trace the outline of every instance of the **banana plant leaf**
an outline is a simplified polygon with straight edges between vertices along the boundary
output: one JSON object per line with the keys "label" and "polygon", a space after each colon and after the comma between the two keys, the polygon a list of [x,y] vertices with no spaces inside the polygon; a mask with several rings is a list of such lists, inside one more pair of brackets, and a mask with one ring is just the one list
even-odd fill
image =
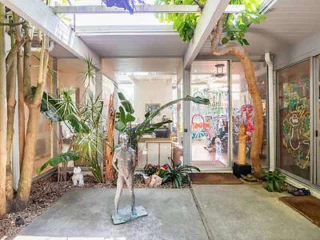
{"label": "banana plant leaf", "polygon": [[37,172],[38,176],[43,170],[49,166],[55,167],[56,166],[61,163],[65,163],[69,161],[73,161],[81,159],[80,158],[78,153],[74,151],[70,151],[65,153],[60,154],[55,157],[50,159],[39,168],[38,167]]}
{"label": "banana plant leaf", "polygon": [[193,97],[188,95],[186,97],[174,100],[162,106],[158,109],[157,110],[146,114],[145,117],[146,117],[144,121],[137,127],[137,131],[139,134],[143,134],[143,130],[149,125],[153,118],[154,118],[163,110],[168,107],[177,103],[181,101],[191,101],[198,104],[209,105],[210,103],[209,99],[198,97]]}

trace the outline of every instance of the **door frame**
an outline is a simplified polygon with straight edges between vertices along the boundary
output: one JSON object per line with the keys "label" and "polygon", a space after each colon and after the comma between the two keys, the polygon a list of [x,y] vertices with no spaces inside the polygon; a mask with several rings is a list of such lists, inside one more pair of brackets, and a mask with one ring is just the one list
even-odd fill
{"label": "door frame", "polygon": [[313,124],[311,124],[312,130],[312,141],[313,151],[312,151],[314,162],[313,160],[313,165],[311,170],[312,176],[311,183],[319,187],[320,187],[320,168],[319,170],[320,164],[320,149],[319,126],[320,122],[319,115],[320,94],[319,90],[320,78],[319,73],[320,55],[317,55],[312,57],[311,62],[312,60],[312,70],[311,68],[313,83],[311,84],[311,88],[315,90],[311,91],[313,95],[313,100],[311,105],[313,117],[312,118]]}
{"label": "door frame", "polygon": [[[223,167],[213,167],[207,170],[202,171],[219,172],[228,172],[232,171],[232,151],[233,147],[232,142],[232,135],[233,131],[232,126],[232,85],[232,76],[231,69],[232,59],[207,59],[205,60],[197,60],[200,61],[225,61],[227,65],[228,89],[229,93],[228,102],[229,100],[228,119],[229,117],[228,126],[228,143],[227,166]],[[184,163],[187,164],[192,165],[192,155],[191,122],[191,102],[184,102],[184,110],[183,114],[184,124]],[[184,70],[183,80],[184,96],[191,95],[191,69]]]}

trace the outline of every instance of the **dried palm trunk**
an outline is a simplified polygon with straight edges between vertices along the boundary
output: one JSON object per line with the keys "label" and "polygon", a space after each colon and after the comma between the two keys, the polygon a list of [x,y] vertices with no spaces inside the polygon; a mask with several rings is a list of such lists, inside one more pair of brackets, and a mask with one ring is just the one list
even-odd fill
{"label": "dried palm trunk", "polygon": [[107,134],[106,151],[106,179],[110,181],[112,181],[114,178],[113,168],[112,164],[113,152],[114,140],[114,130],[115,118],[114,99],[114,95],[112,94],[111,93],[109,103],[108,120],[108,124],[107,128],[108,130]]}

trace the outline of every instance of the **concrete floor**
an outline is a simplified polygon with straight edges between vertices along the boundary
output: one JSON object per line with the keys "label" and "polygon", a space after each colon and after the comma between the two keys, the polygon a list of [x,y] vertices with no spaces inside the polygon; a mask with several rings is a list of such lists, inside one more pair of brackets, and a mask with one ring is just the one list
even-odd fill
{"label": "concrete floor", "polygon": [[[149,215],[138,219],[129,223],[115,226],[111,220],[111,214],[114,206],[113,201],[115,193],[115,189],[76,189],[66,194],[55,204],[21,232],[17,240],[25,239],[36,240],[52,239],[48,237],[61,237],[61,240],[66,238],[76,240],[75,236],[87,240],[92,239],[143,240],[164,239],[168,240],[185,239],[207,239],[207,234],[201,221],[199,213],[194,203],[193,198],[189,189],[135,189],[137,206],[142,205],[148,211]],[[122,201],[120,207],[130,204],[128,192],[125,188],[121,199]]]}
{"label": "concrete floor", "polygon": [[[197,208],[190,190],[186,189],[175,190],[171,189],[136,189],[136,203],[145,207],[149,213],[148,216],[123,225],[113,226],[110,216],[113,208],[114,189],[76,189],[66,194],[54,205],[20,233],[16,240],[51,240],[56,239],[67,240],[100,240],[104,239],[113,240],[129,240],[133,239],[146,240],[158,239],[175,240],[181,239],[206,240],[212,234],[214,240],[239,240],[243,239],[264,240],[320,240],[320,229],[305,218],[278,200],[280,194],[267,192],[259,185],[194,185],[193,187],[196,198],[200,205],[200,210]],[[128,193],[124,190],[122,206],[129,204]],[[205,229],[204,225],[209,229],[209,234]]]}
{"label": "concrete floor", "polygon": [[270,193],[265,190],[259,185],[192,185],[205,217],[208,226],[215,240],[246,240],[250,239],[255,240],[320,240],[320,228],[319,228],[297,212],[277,199],[285,194],[274,193]]}

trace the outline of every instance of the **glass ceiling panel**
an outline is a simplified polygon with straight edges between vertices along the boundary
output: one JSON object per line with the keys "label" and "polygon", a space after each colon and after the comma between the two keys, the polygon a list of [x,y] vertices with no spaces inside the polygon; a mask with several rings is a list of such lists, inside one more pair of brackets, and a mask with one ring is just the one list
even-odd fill
{"label": "glass ceiling panel", "polygon": [[[165,23],[161,22],[157,19],[153,13],[143,13],[139,14],[137,13],[132,15],[128,14],[59,14],[60,18],[68,24],[78,27],[79,26],[93,26],[124,25],[128,26],[133,25],[137,26],[142,25],[172,25]],[[105,5],[101,0],[68,0],[69,3],[74,6],[97,5]],[[50,5],[52,6],[59,5],[63,5],[62,2],[66,0],[51,0]],[[145,0],[145,4],[154,4],[155,0]]]}

